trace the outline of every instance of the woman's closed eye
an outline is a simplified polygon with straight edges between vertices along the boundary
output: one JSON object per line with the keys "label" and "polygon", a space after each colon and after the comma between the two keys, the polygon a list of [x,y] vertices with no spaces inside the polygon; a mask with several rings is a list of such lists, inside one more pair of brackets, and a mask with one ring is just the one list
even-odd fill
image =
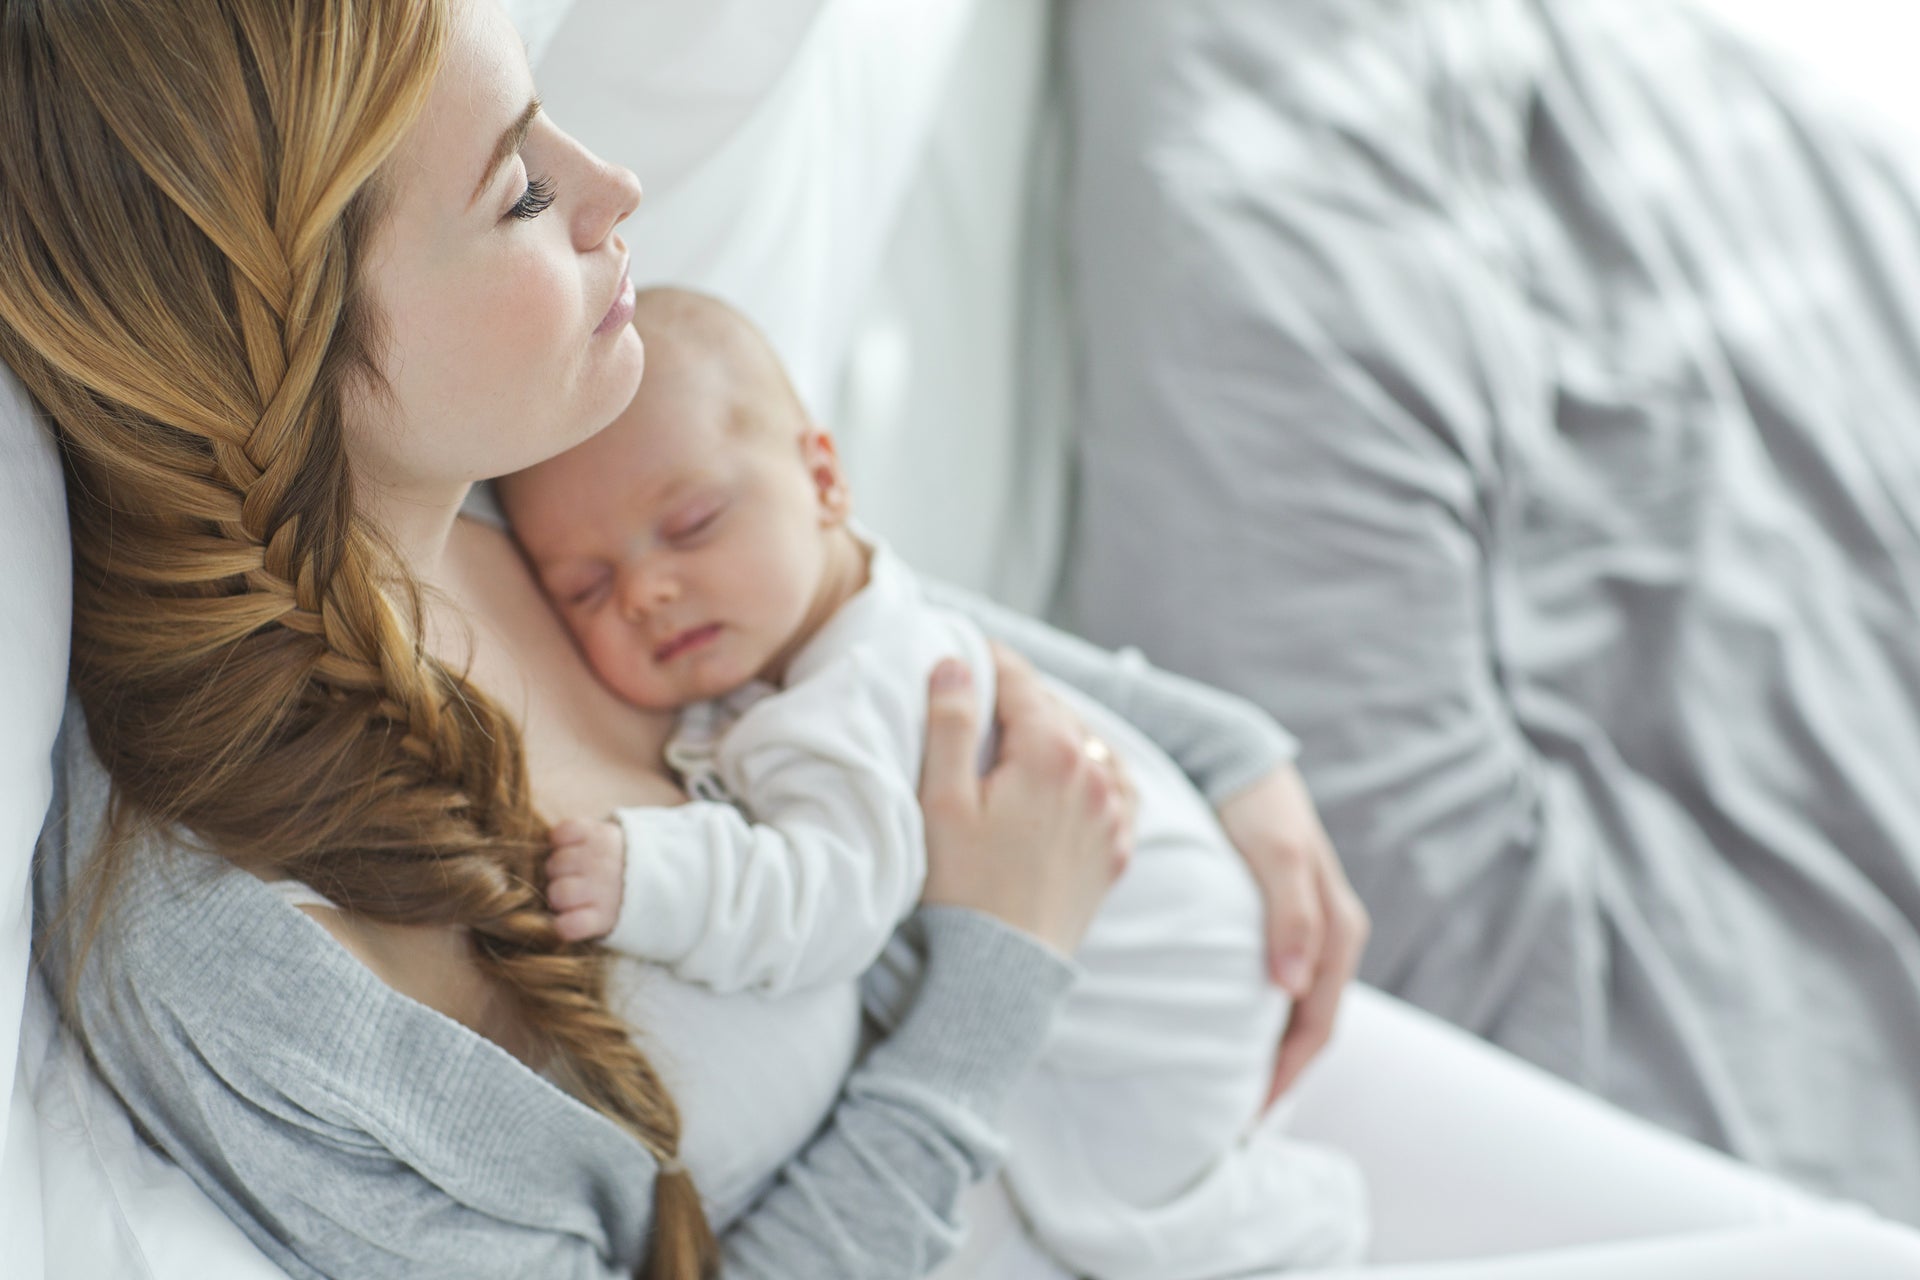
{"label": "woman's closed eye", "polygon": [[529,180],[524,192],[509,210],[509,216],[525,221],[537,217],[551,206],[557,194],[557,187],[552,179],[545,177],[534,177]]}

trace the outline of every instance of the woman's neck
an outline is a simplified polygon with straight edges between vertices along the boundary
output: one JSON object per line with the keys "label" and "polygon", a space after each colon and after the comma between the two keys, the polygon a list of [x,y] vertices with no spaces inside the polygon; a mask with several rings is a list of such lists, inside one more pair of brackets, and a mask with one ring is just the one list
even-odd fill
{"label": "woman's neck", "polygon": [[378,485],[362,486],[358,504],[362,517],[380,531],[415,581],[431,586],[443,586],[447,546],[457,518],[472,486],[468,482],[433,492],[405,491]]}

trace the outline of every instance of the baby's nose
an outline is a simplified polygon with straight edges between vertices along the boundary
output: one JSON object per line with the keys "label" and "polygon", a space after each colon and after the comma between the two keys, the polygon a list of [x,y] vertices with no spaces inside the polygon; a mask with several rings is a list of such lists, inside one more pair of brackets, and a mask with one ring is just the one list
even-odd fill
{"label": "baby's nose", "polygon": [[679,589],[676,576],[658,566],[640,566],[622,574],[622,602],[631,615],[642,615],[677,598]]}

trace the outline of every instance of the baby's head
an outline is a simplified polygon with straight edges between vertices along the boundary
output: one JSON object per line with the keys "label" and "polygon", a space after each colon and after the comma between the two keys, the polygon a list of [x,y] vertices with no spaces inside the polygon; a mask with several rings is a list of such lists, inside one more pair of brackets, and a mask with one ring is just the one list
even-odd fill
{"label": "baby's head", "polygon": [[646,366],[640,389],[628,408],[606,429],[563,455],[498,481],[499,499],[543,588],[602,680],[632,704],[663,709],[723,695],[754,679],[780,680],[791,657],[864,580],[864,557],[847,528],[848,498],[831,440],[811,422],[766,339],[743,316],[711,297],[675,288],[640,292],[633,321],[645,344]]}

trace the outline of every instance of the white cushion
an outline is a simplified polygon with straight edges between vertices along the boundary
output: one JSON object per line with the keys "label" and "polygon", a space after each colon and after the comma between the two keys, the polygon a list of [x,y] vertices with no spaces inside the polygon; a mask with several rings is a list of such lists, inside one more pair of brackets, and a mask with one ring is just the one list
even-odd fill
{"label": "white cushion", "polygon": [[670,282],[704,288],[738,305],[767,331],[810,409],[830,421],[848,338],[888,243],[976,0],[794,0],[772,5],[756,0],[578,0],[547,43],[535,73],[543,99],[557,123],[605,158],[635,170],[648,194],[624,231],[637,283]]}
{"label": "white cushion", "polygon": [[1043,613],[1057,573],[1067,491],[1070,368],[1055,215],[1062,151],[1049,71],[1052,6],[1027,0],[976,0],[905,198],[844,356],[834,427],[860,514],[919,569]]}
{"label": "white cushion", "polygon": [[[53,439],[37,419],[22,386],[0,366],[0,549],[0,683],[0,1098],[14,1099],[21,1011],[26,991],[30,919],[28,877],[33,846],[52,791],[51,752],[64,699],[70,613],[70,568],[62,482]],[[39,1236],[37,1170],[33,1157],[32,1118],[16,1103],[0,1114],[0,1234],[10,1258],[35,1253]]]}
{"label": "white cushion", "polygon": [[283,1277],[177,1166],[155,1154],[139,1139],[125,1113],[58,1027],[42,980],[26,973],[30,929],[28,875],[33,846],[47,809],[52,785],[52,749],[64,705],[71,612],[71,569],[62,480],[54,442],[16,378],[0,366],[0,548],[0,737],[0,1037],[0,1096],[11,1100],[0,1120],[0,1243],[8,1274],[57,1276],[65,1280],[193,1280],[210,1275],[240,1280]]}

